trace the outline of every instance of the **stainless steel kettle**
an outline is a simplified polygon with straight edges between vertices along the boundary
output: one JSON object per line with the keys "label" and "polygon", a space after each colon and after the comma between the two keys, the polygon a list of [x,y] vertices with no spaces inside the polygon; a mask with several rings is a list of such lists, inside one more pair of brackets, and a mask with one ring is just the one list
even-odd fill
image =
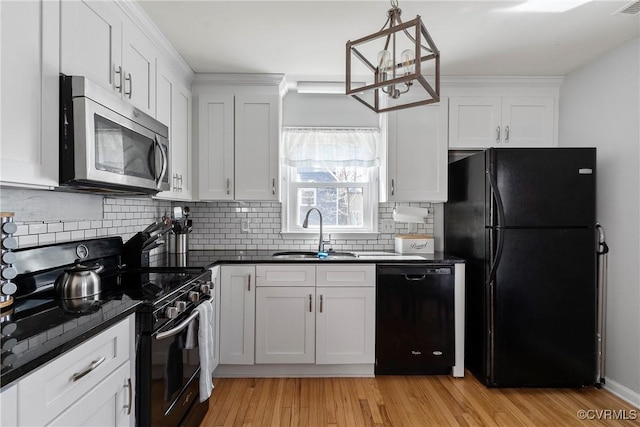
{"label": "stainless steel kettle", "polygon": [[56,280],[54,286],[54,293],[58,299],[69,299],[84,298],[101,293],[101,280],[99,274],[105,267],[99,263],[92,266],[88,266],[81,264],[75,264],[74,266],[66,269]]}

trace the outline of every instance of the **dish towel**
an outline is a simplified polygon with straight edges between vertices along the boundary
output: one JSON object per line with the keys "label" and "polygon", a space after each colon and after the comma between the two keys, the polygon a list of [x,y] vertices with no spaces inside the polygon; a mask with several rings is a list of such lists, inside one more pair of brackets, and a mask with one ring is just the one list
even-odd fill
{"label": "dish towel", "polygon": [[200,402],[204,402],[209,398],[214,387],[212,382],[213,362],[213,333],[211,324],[213,313],[213,307],[210,300],[205,300],[195,308],[199,314],[198,341],[200,365],[201,370],[199,384],[200,398]]}

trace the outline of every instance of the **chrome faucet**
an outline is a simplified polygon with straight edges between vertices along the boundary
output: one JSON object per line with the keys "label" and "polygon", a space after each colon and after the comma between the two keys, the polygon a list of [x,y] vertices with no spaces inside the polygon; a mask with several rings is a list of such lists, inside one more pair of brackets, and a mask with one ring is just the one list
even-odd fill
{"label": "chrome faucet", "polygon": [[304,228],[308,228],[308,222],[310,213],[315,210],[318,214],[320,223],[319,224],[319,237],[318,252],[324,252],[324,244],[330,242],[323,240],[323,222],[322,215],[320,210],[316,208],[310,208],[307,212],[304,220],[302,226]]}

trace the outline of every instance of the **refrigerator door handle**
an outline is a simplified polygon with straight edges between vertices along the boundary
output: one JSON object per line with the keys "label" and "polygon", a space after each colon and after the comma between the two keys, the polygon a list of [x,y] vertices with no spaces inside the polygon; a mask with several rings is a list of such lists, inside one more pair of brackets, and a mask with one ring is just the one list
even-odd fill
{"label": "refrigerator door handle", "polygon": [[[491,188],[493,197],[494,197],[496,203],[498,214],[498,221],[497,226],[504,225],[505,221],[504,207],[502,201],[495,178],[488,169],[485,172]],[[502,253],[504,241],[504,233],[497,227],[498,237],[496,250],[487,279],[486,285],[488,286],[495,278],[496,271],[499,264]]]}

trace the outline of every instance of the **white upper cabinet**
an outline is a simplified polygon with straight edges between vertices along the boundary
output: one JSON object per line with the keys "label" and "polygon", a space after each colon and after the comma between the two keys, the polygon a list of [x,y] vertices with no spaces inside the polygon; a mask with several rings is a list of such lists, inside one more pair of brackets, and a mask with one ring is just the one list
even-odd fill
{"label": "white upper cabinet", "polygon": [[420,201],[443,202],[447,200],[447,127],[448,99],[444,96],[439,103],[399,110],[388,113],[388,140],[386,192],[388,201],[400,201],[405,202]]}
{"label": "white upper cabinet", "polygon": [[278,173],[279,134],[280,130],[279,121],[280,97],[276,95],[236,95],[235,100],[235,199],[240,200],[277,200]]}
{"label": "white upper cabinet", "polygon": [[106,1],[95,1],[81,0],[73,1],[63,0],[61,4],[60,57],[61,72],[68,75],[79,75],[84,76],[126,100],[149,115],[155,116],[155,62],[157,52],[153,44],[140,29],[133,24],[114,3]]}
{"label": "white upper cabinet", "polygon": [[0,184],[4,185],[46,188],[58,186],[58,130],[59,88],[59,6],[55,1],[37,1],[0,1],[0,56],[2,64],[1,74],[0,147]]}
{"label": "white upper cabinet", "polygon": [[[281,88],[282,76],[272,77],[263,84],[246,84],[242,86],[225,85],[215,81],[210,83],[211,76],[203,75],[194,87],[193,91],[198,109],[197,118],[197,159],[198,171],[196,183],[198,200],[278,201],[279,195],[279,142],[281,117]],[[236,76],[231,75],[227,80],[232,81]]]}
{"label": "white upper cabinet", "polygon": [[556,96],[458,96],[450,98],[449,133],[449,149],[481,149],[493,147],[552,147],[557,145]]}
{"label": "white upper cabinet", "polygon": [[207,95],[199,96],[199,112],[198,163],[198,198],[202,200],[233,200],[234,196],[234,112],[234,96],[229,94],[217,95]]}
{"label": "white upper cabinet", "polygon": [[164,62],[158,61],[157,65],[156,86],[156,118],[169,127],[170,153],[171,164],[169,169],[171,190],[158,193],[157,198],[188,201],[192,199],[191,184],[191,162],[192,154],[191,131],[192,107],[191,92],[169,68]]}

